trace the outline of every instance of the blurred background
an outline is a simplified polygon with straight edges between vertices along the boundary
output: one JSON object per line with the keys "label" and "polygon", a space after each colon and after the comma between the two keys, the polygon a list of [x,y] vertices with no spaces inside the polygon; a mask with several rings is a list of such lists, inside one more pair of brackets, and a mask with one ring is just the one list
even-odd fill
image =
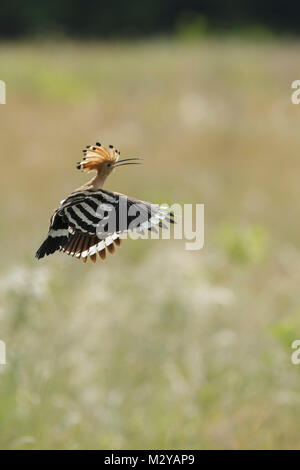
{"label": "blurred background", "polygon": [[[299,130],[300,107],[291,103],[291,83],[299,77],[299,5],[288,6],[285,2],[231,1],[166,1],[95,2],[72,1],[32,2],[10,1],[0,7],[0,79],[7,83],[7,105],[0,105],[1,165],[1,191],[0,339],[7,343],[7,365],[0,365],[0,448],[5,449],[115,449],[184,449],[300,448],[300,366],[291,364],[291,341],[300,339],[299,162],[300,135]],[[105,263],[85,264],[60,253],[38,262],[33,256],[47,232],[50,216],[60,200],[86,181],[86,176],[75,170],[82,148],[97,141],[117,146],[123,155],[144,157],[144,166],[116,170],[104,187],[146,200],[163,203],[205,203],[205,248],[199,252],[185,251],[184,241],[126,240],[115,256],[109,256]]]}

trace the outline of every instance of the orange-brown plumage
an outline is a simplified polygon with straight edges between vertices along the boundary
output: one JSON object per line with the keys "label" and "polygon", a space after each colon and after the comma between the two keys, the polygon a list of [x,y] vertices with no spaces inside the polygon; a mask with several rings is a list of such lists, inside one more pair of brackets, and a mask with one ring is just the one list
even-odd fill
{"label": "orange-brown plumage", "polygon": [[[95,171],[96,175],[88,182],[76,190],[62,202],[51,218],[48,236],[42,244],[36,254],[37,258],[41,258],[58,250],[76,258],[81,258],[85,264],[89,256],[92,262],[96,263],[98,252],[100,259],[105,260],[107,251],[111,254],[115,253],[115,247],[121,245],[120,233],[130,231],[130,217],[127,213],[128,218],[125,225],[118,219],[114,228],[111,228],[110,224],[117,212],[122,208],[125,200],[125,211],[137,204],[145,217],[137,228],[150,230],[154,229],[153,224],[157,224],[162,227],[161,219],[165,217],[164,213],[160,212],[159,208],[153,209],[154,205],[125,196],[119,193],[107,191],[102,189],[105,180],[115,168],[125,165],[138,164],[139,158],[127,158],[120,160],[120,152],[111,145],[107,148],[98,142],[93,146],[88,146],[83,151],[84,155],[81,161],[77,163],[77,168],[85,172]],[[152,209],[157,216],[152,218]]]}
{"label": "orange-brown plumage", "polygon": [[78,163],[77,168],[87,172],[95,170],[100,171],[105,163],[115,163],[119,160],[120,152],[112,146],[109,147],[109,149],[105,147],[98,143],[93,146],[87,146],[87,149],[83,150],[84,154],[82,160]]}

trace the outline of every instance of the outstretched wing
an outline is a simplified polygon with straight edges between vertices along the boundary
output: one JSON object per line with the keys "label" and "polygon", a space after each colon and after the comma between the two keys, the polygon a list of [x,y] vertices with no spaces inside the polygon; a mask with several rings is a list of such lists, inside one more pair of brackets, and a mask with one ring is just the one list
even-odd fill
{"label": "outstretched wing", "polygon": [[[57,241],[56,248],[78,258],[82,258],[85,263],[89,255],[94,263],[97,258],[97,252],[103,260],[106,255],[106,249],[113,254],[116,245],[121,245],[120,234],[131,230],[142,231],[146,229],[151,230],[156,230],[155,226],[164,227],[163,220],[174,223],[173,214],[156,205],[130,198],[122,194],[101,190],[85,190],[73,194],[61,203],[60,207],[56,212],[48,235],[51,239],[51,253],[55,251],[53,239]],[[67,238],[58,239],[57,224],[67,231]],[[37,253],[38,258],[50,253],[40,253],[42,246]]]}

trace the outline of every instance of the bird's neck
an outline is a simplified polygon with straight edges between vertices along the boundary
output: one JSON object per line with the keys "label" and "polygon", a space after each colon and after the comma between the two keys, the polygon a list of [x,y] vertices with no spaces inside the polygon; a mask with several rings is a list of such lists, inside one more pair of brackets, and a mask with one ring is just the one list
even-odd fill
{"label": "bird's neck", "polygon": [[100,173],[96,173],[98,174],[85,184],[78,189],[82,190],[87,189],[95,190],[95,191],[100,189],[102,188],[107,177],[107,175],[104,175]]}

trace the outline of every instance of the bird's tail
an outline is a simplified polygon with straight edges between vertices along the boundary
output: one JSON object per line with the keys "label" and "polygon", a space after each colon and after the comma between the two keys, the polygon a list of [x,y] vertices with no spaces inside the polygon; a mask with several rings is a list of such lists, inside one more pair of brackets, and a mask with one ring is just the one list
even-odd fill
{"label": "bird's tail", "polygon": [[50,229],[47,237],[40,247],[37,251],[35,256],[39,259],[51,254],[58,250],[65,245],[68,241],[69,237],[69,233],[68,229]]}

